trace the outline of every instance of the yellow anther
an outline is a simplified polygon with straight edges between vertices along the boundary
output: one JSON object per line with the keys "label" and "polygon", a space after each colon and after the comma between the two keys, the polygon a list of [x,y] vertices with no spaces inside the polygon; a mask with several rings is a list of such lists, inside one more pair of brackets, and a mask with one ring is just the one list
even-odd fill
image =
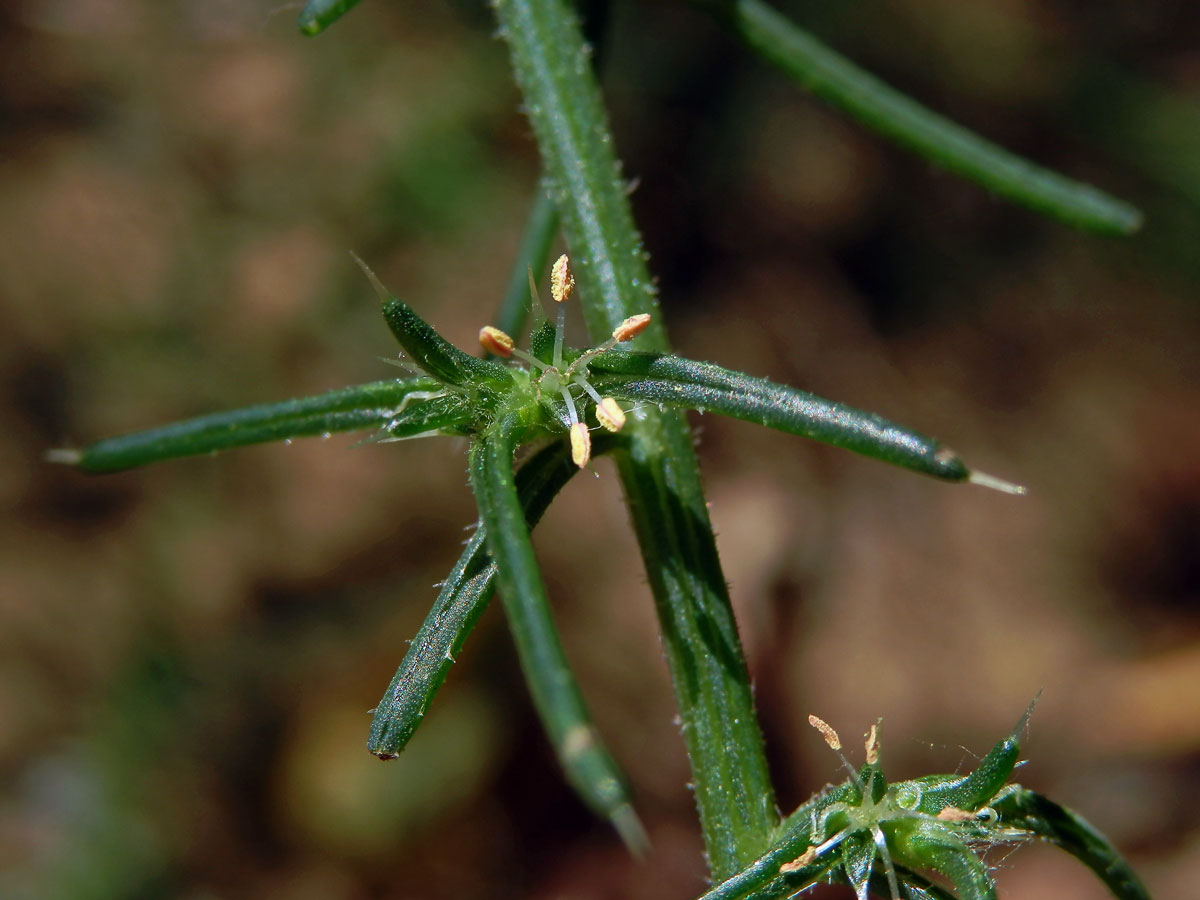
{"label": "yellow anther", "polygon": [[596,405],[595,414],[598,423],[607,430],[611,432],[618,432],[624,427],[626,419],[625,413],[613,397],[605,397]]}
{"label": "yellow anther", "polygon": [[479,341],[484,350],[496,356],[507,357],[511,356],[514,348],[514,341],[509,335],[495,327],[489,325],[482,328],[479,333]]}
{"label": "yellow anther", "polygon": [[584,468],[590,460],[591,448],[591,440],[587,425],[582,422],[576,422],[570,428],[570,442],[573,462],[580,468]]}
{"label": "yellow anther", "polygon": [[838,736],[835,730],[825,722],[815,715],[809,715],[808,720],[809,724],[820,732],[831,749],[836,750],[840,750],[842,745]]}
{"label": "yellow anther", "polygon": [[865,746],[866,754],[866,761],[870,766],[878,763],[879,755],[878,723],[872,725],[866,736],[866,742]]}
{"label": "yellow anther", "polygon": [[575,286],[575,280],[570,268],[568,256],[563,253],[554,264],[551,271],[551,296],[556,303],[564,303],[570,298]]}
{"label": "yellow anther", "polygon": [[645,329],[651,322],[651,314],[638,314],[625,319],[613,332],[613,339],[618,342],[622,342],[630,340]]}

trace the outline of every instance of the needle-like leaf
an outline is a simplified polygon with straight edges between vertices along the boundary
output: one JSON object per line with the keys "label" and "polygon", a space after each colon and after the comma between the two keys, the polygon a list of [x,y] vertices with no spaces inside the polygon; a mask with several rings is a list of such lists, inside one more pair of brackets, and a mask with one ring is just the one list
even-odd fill
{"label": "needle-like leaf", "polygon": [[453,432],[472,422],[470,412],[453,396],[414,400],[415,395],[438,395],[442,385],[426,377],[373,382],[336,390],[317,396],[263,404],[207,415],[159,427],[97,441],[84,448],[51,450],[47,455],[51,461],[75,465],[88,472],[111,472],[174,458],[204,454],[257,443],[372,429],[388,429],[392,437],[442,430]]}

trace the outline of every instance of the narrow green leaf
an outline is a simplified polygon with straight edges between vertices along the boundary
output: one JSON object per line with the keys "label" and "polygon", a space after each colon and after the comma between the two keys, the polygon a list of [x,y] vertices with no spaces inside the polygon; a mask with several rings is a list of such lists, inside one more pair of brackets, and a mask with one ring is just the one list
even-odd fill
{"label": "narrow green leaf", "polygon": [[[486,527],[479,525],[440,590],[437,598],[374,713],[367,750],[384,759],[397,756],[415,732],[477,620],[487,606],[493,592],[496,569],[486,550]],[[515,479],[527,526],[532,530],[557,492],[580,470],[571,462],[569,448],[561,441],[539,451],[520,467]],[[593,456],[602,455],[621,442],[619,436],[598,436],[593,444]]]}
{"label": "narrow green leaf", "polygon": [[388,297],[383,301],[382,310],[385,319],[394,336],[416,364],[431,375],[446,384],[460,386],[470,381],[482,378],[494,383],[505,384],[512,380],[504,365],[468,355],[446,340],[412,309],[409,305],[394,297]]}
{"label": "narrow green leaf", "polygon": [[265,442],[362,430],[391,428],[393,436],[444,429],[457,430],[470,421],[460,403],[449,401],[415,400],[418,395],[440,393],[441,384],[425,377],[374,382],[345,388],[312,397],[258,405],[208,415],[95,442],[80,450],[52,450],[48,456],[51,461],[73,464],[88,472],[110,472],[174,458],[208,453]]}
{"label": "narrow green leaf", "polygon": [[320,33],[356,5],[360,0],[309,0],[299,16],[298,27],[305,35],[314,36]]}
{"label": "narrow green leaf", "polygon": [[624,777],[600,739],[591,720],[559,639],[532,546],[513,471],[513,455],[525,424],[517,415],[506,415],[472,445],[469,460],[469,474],[485,530],[488,551],[496,564],[495,579],[534,704],[553,747],[573,787],[593,810],[609,819],[632,851],[641,852],[648,842],[634,812]]}
{"label": "narrow green leaf", "polygon": [[[713,365],[678,357],[613,350],[597,357],[591,364],[594,386],[601,392],[622,399],[716,412],[801,436],[808,437],[948,481],[966,481],[972,475],[960,458],[938,441],[879,416],[799,390]],[[603,377],[606,373],[621,374],[621,378]]]}
{"label": "narrow green leaf", "polygon": [[371,269],[356,254],[351,254],[367,278],[380,301],[383,315],[394,336],[416,365],[431,376],[448,385],[460,386],[472,381],[477,387],[484,383],[502,387],[511,383],[511,375],[506,367],[494,361],[468,355],[444,338],[406,303],[391,294]]}
{"label": "narrow green leaf", "polygon": [[1023,829],[1051,842],[1068,852],[1090,868],[1119,900],[1150,900],[1150,895],[1130,865],[1105,836],[1076,813],[1033,791],[1023,788],[1018,788],[993,806],[1004,825]]}
{"label": "narrow green leaf", "polygon": [[1074,226],[1104,234],[1127,235],[1138,229],[1143,218],[1136,208],[1101,191],[1041,167],[1006,150],[925,107],[891,87],[817,40],[762,0],[694,0],[709,10],[754,52],[783,71],[803,87],[888,138],[1003,197]]}

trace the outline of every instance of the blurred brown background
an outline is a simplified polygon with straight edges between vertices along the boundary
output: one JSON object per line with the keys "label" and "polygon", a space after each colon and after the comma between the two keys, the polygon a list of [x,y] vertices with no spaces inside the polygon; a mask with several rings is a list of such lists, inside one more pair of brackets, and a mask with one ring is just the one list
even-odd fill
{"label": "blurred brown background", "polygon": [[[602,730],[631,777],[655,850],[637,866],[565,788],[533,718],[498,608],[487,612],[411,749],[386,765],[364,752],[368,718],[473,519],[461,444],[433,440],[350,449],[351,437],[269,446],[95,479],[42,462],[44,450],[214,410],[387,377],[376,357],[396,350],[348,249],[464,347],[496,307],[537,178],[537,159],[484,4],[369,0],[319,39],[304,39],[273,1],[28,0],[0,11],[0,504],[0,896],[22,898],[685,898],[702,890],[705,869],[653,615],[610,466],[572,485],[539,530],[538,545],[569,651]],[[1008,146],[1139,203],[1148,226],[1130,241],[1091,238],[1008,206],[878,140],[798,93],[684,4],[616,4],[607,34],[606,89],[673,337],[679,351],[817,391],[938,434],[982,469],[1029,484],[1025,500],[941,484],[742,423],[703,418],[698,445],[785,810],[837,775],[837,764],[804,720],[815,711],[850,738],[882,715],[888,772],[897,778],[967,766],[1009,728],[1041,687],[1020,780],[1080,810],[1128,851],[1159,898],[1195,896],[1200,866],[1200,343],[1200,8],[1182,0],[1113,5],[1054,0],[865,0],[794,7],[799,20],[894,83]],[[1034,846],[994,860],[1004,898],[1101,898],[1104,889],[1073,859]]]}

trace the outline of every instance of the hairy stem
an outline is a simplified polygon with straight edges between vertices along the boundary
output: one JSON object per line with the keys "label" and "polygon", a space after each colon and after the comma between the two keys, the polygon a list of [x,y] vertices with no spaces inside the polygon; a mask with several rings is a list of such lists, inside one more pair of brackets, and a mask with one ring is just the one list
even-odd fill
{"label": "hairy stem", "polygon": [[[647,409],[630,419],[631,449],[619,457],[620,472],[654,596],[692,768],[695,795],[713,877],[719,880],[756,859],[778,820],[748,676],[704,500],[690,433],[682,414]],[[589,328],[594,338],[604,337],[626,317],[656,309],[644,251],[633,220],[587,49],[570,6],[563,0],[497,0],[496,10],[540,149],[551,195],[557,202]],[[657,317],[655,323],[635,340],[645,350],[668,351],[665,331]]]}

